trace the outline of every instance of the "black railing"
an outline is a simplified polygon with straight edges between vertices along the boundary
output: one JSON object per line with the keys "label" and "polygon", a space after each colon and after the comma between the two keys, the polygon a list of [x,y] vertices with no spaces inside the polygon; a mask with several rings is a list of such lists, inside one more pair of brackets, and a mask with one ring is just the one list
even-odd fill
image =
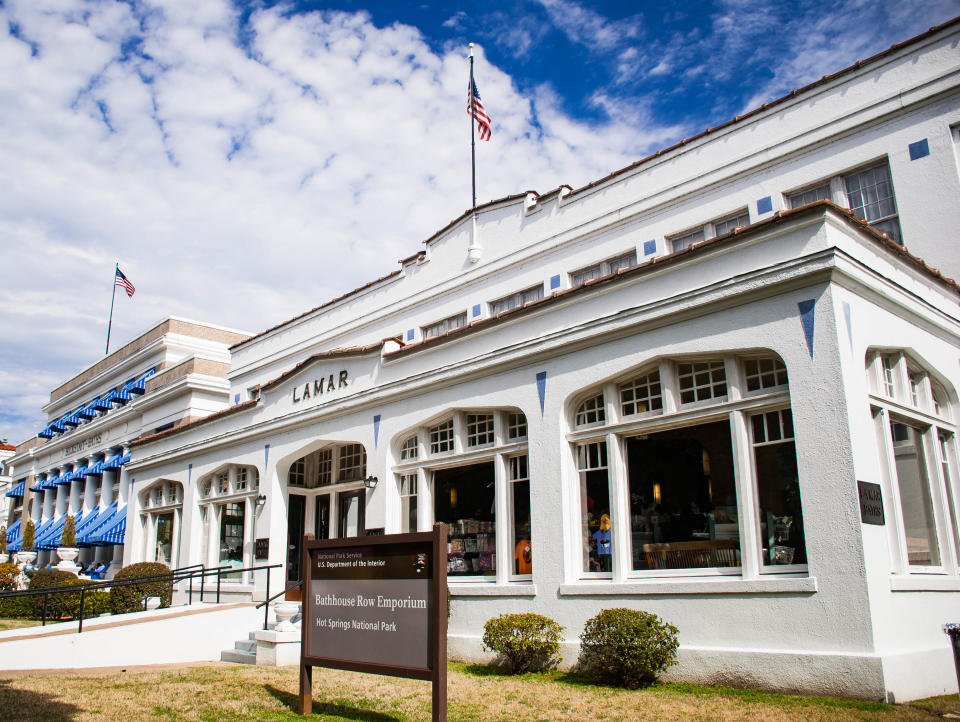
{"label": "black railing", "polygon": [[189,581],[187,593],[189,606],[193,604],[193,582],[196,577],[200,576],[200,602],[203,603],[204,580],[210,576],[216,576],[216,603],[220,603],[222,576],[226,574],[236,574],[266,570],[266,590],[269,597],[269,569],[280,568],[282,564],[264,565],[244,568],[220,567],[210,568],[198,564],[172,570],[162,574],[125,580],[92,581],[62,586],[49,587],[33,590],[29,589],[4,592],[0,592],[0,600],[11,598],[34,598],[42,596],[41,625],[46,625],[49,599],[51,595],[80,594],[80,601],[78,613],[78,634],[83,632],[84,610],[87,592],[135,586],[154,583],[165,583],[161,590],[153,590],[141,598],[145,610],[148,598],[160,594],[169,586],[172,595],[173,588],[179,583]]}
{"label": "black railing", "polygon": [[269,574],[267,580],[266,593],[266,597],[265,601],[255,607],[257,608],[264,607],[264,624],[263,629],[268,630],[268,621],[269,603],[279,597],[294,589],[300,588],[302,585],[302,580],[290,584],[284,589],[271,597],[269,594]]}

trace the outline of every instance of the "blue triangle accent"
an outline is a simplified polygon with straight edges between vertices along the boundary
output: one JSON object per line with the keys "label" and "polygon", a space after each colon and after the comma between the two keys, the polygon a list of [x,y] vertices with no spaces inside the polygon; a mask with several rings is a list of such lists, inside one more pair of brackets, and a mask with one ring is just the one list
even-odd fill
{"label": "blue triangle accent", "polygon": [[188,465],[188,486],[190,486],[192,475],[192,467],[193,467],[192,463]]}
{"label": "blue triangle accent", "polygon": [[264,451],[264,473],[266,474],[268,469],[270,444],[265,444]]}
{"label": "blue triangle accent", "polygon": [[378,414],[373,417],[374,433],[375,449],[378,445],[378,441],[379,431],[380,427],[381,415]]}
{"label": "blue triangle accent", "polygon": [[812,359],[814,353],[813,349],[814,335],[815,308],[816,300],[812,299],[799,302],[798,305],[802,325],[808,349]]}
{"label": "blue triangle accent", "polygon": [[543,417],[545,401],[546,381],[547,373],[544,371],[536,373],[536,380],[541,410],[541,414]]}
{"label": "blue triangle accent", "polygon": [[848,302],[844,301],[843,304],[843,310],[846,323],[849,344],[851,352],[853,351],[852,330],[851,308]]}

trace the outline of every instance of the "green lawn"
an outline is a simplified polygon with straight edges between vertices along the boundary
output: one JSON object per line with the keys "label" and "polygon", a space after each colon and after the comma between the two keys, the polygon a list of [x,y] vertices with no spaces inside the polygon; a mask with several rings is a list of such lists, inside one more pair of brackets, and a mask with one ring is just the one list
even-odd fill
{"label": "green lawn", "polygon": [[[874,702],[774,694],[748,690],[680,684],[663,684],[635,691],[596,686],[576,676],[558,672],[510,677],[481,666],[450,664],[448,679],[449,720],[471,722],[547,722],[597,720],[774,720],[941,720],[945,714],[960,714],[960,698],[956,695],[899,705]],[[0,674],[0,715],[5,720],[56,721],[117,720],[302,720],[297,712],[298,669],[212,664],[145,669]],[[355,720],[370,722],[430,720],[430,683],[410,680],[314,668],[313,719],[332,721]]]}

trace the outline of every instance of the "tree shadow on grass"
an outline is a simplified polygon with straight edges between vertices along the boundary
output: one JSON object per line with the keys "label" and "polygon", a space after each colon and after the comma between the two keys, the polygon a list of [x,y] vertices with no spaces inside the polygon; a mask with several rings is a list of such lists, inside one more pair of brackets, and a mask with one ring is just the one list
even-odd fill
{"label": "tree shadow on grass", "polygon": [[[313,699],[311,713],[315,715],[320,714],[333,715],[360,722],[396,722],[400,717],[378,712],[340,704],[324,702]],[[270,694],[293,712],[299,715],[299,695],[278,688],[268,684],[262,687]]]}
{"label": "tree shadow on grass", "polygon": [[0,679],[0,717],[7,722],[70,722],[76,719],[84,710],[75,705],[54,699],[51,695],[11,687],[11,679]]}

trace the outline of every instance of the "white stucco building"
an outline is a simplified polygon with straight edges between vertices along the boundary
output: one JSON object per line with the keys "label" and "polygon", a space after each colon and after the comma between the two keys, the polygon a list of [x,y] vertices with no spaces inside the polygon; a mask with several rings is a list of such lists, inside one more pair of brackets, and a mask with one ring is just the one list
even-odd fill
{"label": "white stucco building", "polygon": [[[228,346],[247,337],[241,332],[169,317],[54,389],[45,410],[49,424],[33,439],[19,446],[4,463],[15,481],[11,493],[14,503],[5,517],[10,552],[20,550],[23,528],[29,518],[34,521],[38,565],[58,562],[55,553],[67,515],[74,515],[81,563],[93,560],[122,563],[130,480],[124,469],[130,459],[130,440],[217,412],[229,405],[229,388],[226,378],[230,357]],[[159,530],[161,541],[170,530]]]}
{"label": "white stucco building", "polygon": [[[391,274],[230,347],[229,409],[164,431],[150,422],[130,445],[124,562],[168,558],[173,566],[280,564],[270,589],[299,579],[299,543],[305,530],[323,538],[429,529],[436,520],[450,524],[450,653],[460,658],[480,657],[483,621],[502,612],[535,611],[564,624],[570,662],[585,620],[604,607],[625,606],[653,611],[680,628],[678,678],[897,700],[953,692],[957,681],[943,622],[960,621],[960,514],[956,439],[960,364],[960,259],[955,248],[960,220],[960,22],[953,21],[579,189],[520,194],[486,204],[443,227]],[[264,580],[262,573],[230,583],[231,593],[263,598]]]}

